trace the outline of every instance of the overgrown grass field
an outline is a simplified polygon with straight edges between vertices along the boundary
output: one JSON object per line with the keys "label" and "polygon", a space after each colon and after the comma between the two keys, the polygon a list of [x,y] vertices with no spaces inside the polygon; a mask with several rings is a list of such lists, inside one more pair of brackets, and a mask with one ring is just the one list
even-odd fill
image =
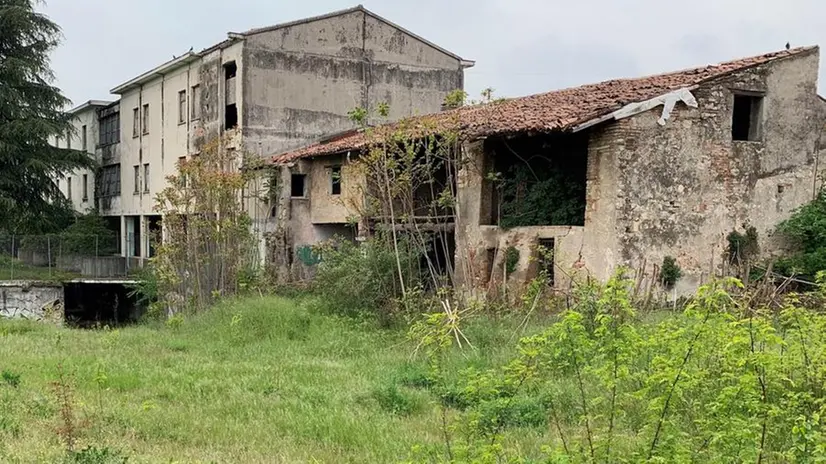
{"label": "overgrown grass field", "polygon": [[[379,329],[372,323],[315,312],[312,305],[273,296],[225,302],[201,316],[161,324],[94,331],[53,327],[33,322],[0,320],[0,462],[58,462],[65,456],[66,412],[71,417],[78,450],[91,446],[120,453],[132,462],[245,462],[396,462],[405,460],[415,445],[440,443],[441,415],[434,395],[427,390],[427,362],[412,355],[416,344],[406,338],[406,329]],[[457,373],[467,367],[487,368],[502,364],[515,355],[518,335],[539,331],[539,324],[518,328],[521,318],[481,319],[472,323],[464,330],[476,349],[456,350],[447,370]],[[509,436],[533,445],[546,433],[545,426],[510,429]],[[68,393],[69,401],[61,401],[60,393]]]}

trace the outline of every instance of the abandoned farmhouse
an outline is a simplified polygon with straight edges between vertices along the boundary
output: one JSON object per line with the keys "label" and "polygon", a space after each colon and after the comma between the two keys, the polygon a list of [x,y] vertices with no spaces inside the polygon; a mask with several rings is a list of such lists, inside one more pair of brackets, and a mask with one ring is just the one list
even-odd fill
{"label": "abandoned farmhouse", "polygon": [[[53,141],[57,146],[81,149],[94,154],[100,168],[66,173],[58,181],[61,190],[79,212],[98,211],[120,235],[120,254],[135,266],[153,255],[153,239],[162,228],[162,217],[155,212],[155,195],[167,186],[166,177],[176,173],[180,161],[197,157],[205,143],[220,136],[230,140],[226,149],[243,149],[249,153],[263,155],[298,148],[333,133],[355,127],[347,113],[356,107],[373,107],[380,102],[389,103],[391,120],[439,111],[447,93],[464,86],[464,69],[474,64],[361,7],[357,7],[320,16],[239,33],[229,33],[227,39],[199,52],[189,51],[113,88],[114,101],[89,101],[71,110],[76,131]],[[270,213],[265,205],[251,210],[257,235],[261,238]]]}
{"label": "abandoned farmhouse", "polygon": [[[247,203],[262,261],[287,280],[310,276],[316,263],[310,247],[335,236],[359,241],[376,232],[380,220],[367,204],[371,181],[360,166],[384,132],[393,131],[411,140],[456,135],[450,153],[416,201],[433,204],[442,191],[450,192],[451,207],[415,209],[393,228],[432,231],[435,267],[458,284],[481,289],[502,281],[521,285],[544,271],[555,287],[565,287],[575,274],[607,279],[619,265],[633,268],[644,281],[655,282],[664,257],[674,257],[683,272],[675,290],[690,292],[703,280],[722,271],[728,233],[755,227],[763,255],[781,251],[784,244],[771,234],[778,223],[814,197],[820,187],[820,143],[826,117],[826,102],[817,95],[819,48],[799,48],[659,75],[610,81],[476,105],[446,105],[446,98],[464,88],[464,70],[474,64],[359,6],[317,17],[228,35],[224,41],[199,52],[189,51],[112,89],[113,101],[89,101],[72,110],[76,131],[52,142],[93,153],[100,166],[94,170],[65,173],[57,182],[79,212],[96,211],[120,234],[119,254],[133,267],[154,254],[154,237],[163,236],[163,217],[155,211],[155,198],[183,161],[198,156],[206,142],[220,138],[225,148],[265,159],[267,175],[278,180],[278,196]],[[376,109],[386,103],[390,112],[380,118],[371,112],[359,125],[349,115],[354,108]],[[423,158],[428,157],[426,144],[418,146]]]}
{"label": "abandoned farmhouse", "polygon": [[[379,137],[383,127],[412,139],[453,131],[458,135],[456,162],[436,183],[455,192],[455,207],[446,213],[407,216],[404,226],[439,231],[434,248],[443,249],[441,267],[465,287],[482,288],[503,278],[506,260],[517,257],[507,275],[509,282],[524,283],[544,267],[556,286],[565,286],[573,274],[584,274],[606,280],[619,265],[641,271],[640,278],[653,283],[665,256],[674,257],[684,273],[675,290],[692,291],[700,281],[723,270],[727,234],[752,226],[758,231],[761,251],[769,255],[784,246],[771,235],[776,225],[814,197],[819,187],[819,145],[826,118],[826,103],[817,94],[819,49],[800,48],[655,76],[610,81],[482,105],[465,106],[375,128],[357,129],[329,140],[274,155],[270,160],[284,185],[270,227],[279,238],[268,257],[290,275],[300,277],[308,263],[295,252],[337,233],[356,238],[371,234],[371,222],[363,217],[366,177],[356,167],[356,160],[368,156],[372,147],[388,139]],[[540,256],[538,248],[552,251]],[[423,158],[430,148],[420,148]]]}

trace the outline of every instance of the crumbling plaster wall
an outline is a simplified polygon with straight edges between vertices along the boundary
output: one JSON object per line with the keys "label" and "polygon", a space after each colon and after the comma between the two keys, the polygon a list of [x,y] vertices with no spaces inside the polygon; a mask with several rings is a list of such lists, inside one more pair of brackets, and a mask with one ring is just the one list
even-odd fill
{"label": "crumbling plaster wall", "polygon": [[[346,154],[309,159],[309,172],[306,179],[310,204],[310,223],[315,224],[339,224],[346,223],[354,217],[358,217],[364,206],[364,193],[362,189],[364,182],[364,177],[356,164],[348,162]],[[332,169],[338,165],[341,169],[340,179],[342,192],[338,195],[332,195]],[[310,224],[302,224],[306,227]]]}
{"label": "crumbling plaster wall", "polygon": [[[606,281],[619,265],[645,271],[648,283],[665,256],[674,256],[685,274],[676,287],[678,293],[693,291],[704,278],[721,271],[728,233],[747,223],[757,228],[764,254],[777,252],[779,243],[770,236],[774,228],[794,210],[812,199],[816,188],[816,160],[826,111],[816,92],[818,53],[814,52],[736,73],[692,91],[700,105],[695,109],[679,104],[664,127],[657,123],[662,108],[591,128],[588,153],[585,227],[525,227],[503,230],[495,226],[482,226],[483,202],[491,200],[483,182],[488,164],[483,141],[468,142],[462,147],[465,163],[459,174],[456,262],[458,282],[477,289],[488,284],[488,249],[499,249],[494,267],[501,267],[505,248],[512,245],[521,252],[516,272],[511,276],[512,282],[523,282],[532,276],[531,257],[540,238],[555,239],[556,288],[568,286],[571,275],[589,275]],[[764,92],[762,119],[763,139],[758,142],[731,141],[733,95],[732,90]]]}
{"label": "crumbling plaster wall", "polygon": [[390,119],[439,111],[444,98],[449,92],[463,86],[463,71],[459,60],[432,47],[404,32],[359,10],[348,14],[307,22],[251,35],[244,40],[243,100],[247,111],[241,112],[243,132],[247,149],[252,152],[277,153],[302,146],[325,136],[355,127],[347,113],[357,107],[374,109],[379,102],[387,102],[390,107]]}
{"label": "crumbling plaster wall", "polygon": [[26,281],[6,281],[0,283],[0,317],[21,318],[40,320],[51,317],[63,321],[63,288],[62,284]]}
{"label": "crumbling plaster wall", "polygon": [[[722,270],[727,234],[736,229],[742,231],[745,222],[757,228],[764,254],[776,252],[776,243],[770,239],[773,229],[796,208],[811,200],[814,194],[817,145],[824,119],[823,108],[816,94],[818,56],[817,51],[738,72],[694,90],[698,109],[679,104],[665,126],[658,126],[659,108],[606,126],[593,132],[589,157],[598,154],[593,161],[609,165],[610,169],[597,169],[596,183],[589,175],[588,206],[584,240],[587,248],[599,243],[602,249],[616,247],[600,256],[586,256],[585,265],[597,278],[606,279],[617,265],[625,265],[637,270],[645,269],[646,276],[650,278],[665,256],[675,256],[685,276],[677,285],[678,293],[691,291],[705,278]],[[734,91],[764,92],[761,141],[733,141],[731,134]]]}

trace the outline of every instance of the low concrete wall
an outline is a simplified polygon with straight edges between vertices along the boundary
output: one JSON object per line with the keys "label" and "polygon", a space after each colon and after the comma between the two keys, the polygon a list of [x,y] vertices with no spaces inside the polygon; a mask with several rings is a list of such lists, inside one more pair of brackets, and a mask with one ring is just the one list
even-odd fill
{"label": "low concrete wall", "polygon": [[85,277],[95,277],[104,278],[125,276],[127,272],[127,265],[125,257],[111,256],[113,257],[85,257],[81,259],[80,274]]}
{"label": "low concrete wall", "polygon": [[62,284],[58,283],[33,281],[2,281],[0,285],[0,317],[23,318],[38,320],[50,320],[63,321],[63,301],[64,293]]}

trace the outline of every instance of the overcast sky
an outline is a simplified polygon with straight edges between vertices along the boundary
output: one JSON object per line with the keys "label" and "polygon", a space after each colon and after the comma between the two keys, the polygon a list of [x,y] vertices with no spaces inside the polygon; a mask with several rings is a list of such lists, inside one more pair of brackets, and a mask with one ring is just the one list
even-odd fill
{"label": "overcast sky", "polygon": [[[620,77],[632,77],[712,63],[782,49],[788,40],[793,46],[826,44],[826,1],[813,0],[695,0],[679,7],[667,0],[362,0],[366,8],[477,64],[466,72],[466,89],[474,99],[484,87],[494,87],[496,96],[512,97]],[[225,39],[227,31],[237,31],[284,22],[355,6],[355,0],[48,0],[42,9],[63,28],[65,40],[52,59],[59,86],[76,105],[90,99],[110,99],[109,89],[195,47],[197,51]]]}

